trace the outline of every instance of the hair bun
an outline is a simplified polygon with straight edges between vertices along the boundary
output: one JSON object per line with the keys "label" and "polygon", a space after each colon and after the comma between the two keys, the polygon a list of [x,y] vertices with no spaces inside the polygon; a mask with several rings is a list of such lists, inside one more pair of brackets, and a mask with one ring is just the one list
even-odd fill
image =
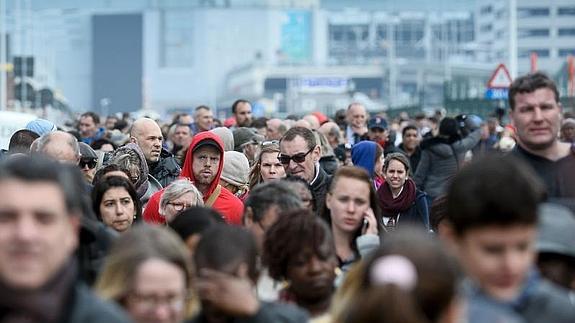
{"label": "hair bun", "polygon": [[403,289],[411,291],[417,285],[417,271],[415,265],[410,260],[403,256],[397,255],[390,255],[388,256],[382,257],[374,261],[370,271],[370,279],[374,285],[378,285],[393,284],[398,286]]}

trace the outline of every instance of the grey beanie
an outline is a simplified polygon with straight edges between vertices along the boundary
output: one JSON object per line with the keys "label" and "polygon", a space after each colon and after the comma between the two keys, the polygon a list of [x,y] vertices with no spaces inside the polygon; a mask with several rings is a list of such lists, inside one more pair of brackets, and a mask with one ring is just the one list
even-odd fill
{"label": "grey beanie", "polygon": [[546,203],[540,206],[539,211],[539,233],[536,247],[538,252],[543,253],[554,253],[575,258],[575,217],[569,208],[556,204]]}
{"label": "grey beanie", "polygon": [[226,151],[224,154],[224,164],[222,173],[220,178],[237,187],[244,187],[248,186],[250,169],[249,162],[246,156],[242,153],[234,151]]}
{"label": "grey beanie", "polygon": [[87,158],[94,159],[98,159],[98,155],[96,153],[93,148],[92,148],[87,144],[83,142],[78,142],[80,151],[81,158]]}
{"label": "grey beanie", "polygon": [[229,128],[223,127],[218,127],[211,130],[209,131],[217,135],[221,139],[224,144],[224,151],[233,151],[234,149],[234,137],[232,132]]}

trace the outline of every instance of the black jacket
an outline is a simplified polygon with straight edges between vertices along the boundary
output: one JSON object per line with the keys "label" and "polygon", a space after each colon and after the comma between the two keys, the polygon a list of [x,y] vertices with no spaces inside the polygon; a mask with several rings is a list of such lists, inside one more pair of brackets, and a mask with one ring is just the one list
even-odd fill
{"label": "black jacket", "polygon": [[318,213],[323,209],[325,202],[325,197],[329,188],[331,180],[331,176],[326,173],[321,167],[316,167],[316,171],[318,172],[317,177],[311,184],[312,192],[315,202],[316,207],[315,209]]}
{"label": "black jacket", "polygon": [[181,169],[177,162],[176,158],[169,152],[165,149],[162,150],[159,161],[149,166],[149,174],[153,176],[165,189],[168,185],[180,176]]}
{"label": "black jacket", "polygon": [[[426,193],[418,189],[416,191],[416,197],[413,203],[410,208],[403,212],[399,214],[399,219],[397,225],[399,229],[406,224],[410,224],[415,226],[422,227],[427,230],[429,230],[429,209],[426,196]],[[383,216],[390,216],[384,213]],[[391,215],[391,216],[395,216],[396,214]]]}
{"label": "black jacket", "polygon": [[398,146],[398,147],[405,155],[409,157],[410,165],[411,167],[410,171],[411,175],[415,174],[418,165],[421,158],[421,151],[420,147],[416,147],[415,151],[414,152],[411,156],[408,156],[406,151],[404,149],[403,143]]}

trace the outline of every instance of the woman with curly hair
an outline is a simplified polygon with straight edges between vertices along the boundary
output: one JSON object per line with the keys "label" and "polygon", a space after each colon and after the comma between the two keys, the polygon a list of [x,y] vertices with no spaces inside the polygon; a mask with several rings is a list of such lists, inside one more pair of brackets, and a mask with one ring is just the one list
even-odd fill
{"label": "woman with curly hair", "polygon": [[263,261],[268,267],[270,277],[277,281],[285,281],[289,284],[280,294],[280,300],[293,302],[303,309],[307,310],[312,318],[311,322],[317,322],[328,319],[327,314],[335,288],[334,282],[336,277],[337,260],[333,241],[329,227],[319,218],[309,210],[297,210],[283,214],[280,218],[268,231],[264,242]]}

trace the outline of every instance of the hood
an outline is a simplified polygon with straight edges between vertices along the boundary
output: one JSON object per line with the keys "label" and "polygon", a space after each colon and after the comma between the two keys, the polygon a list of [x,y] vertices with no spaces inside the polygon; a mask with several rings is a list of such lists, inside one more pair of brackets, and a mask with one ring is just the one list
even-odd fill
{"label": "hood", "polygon": [[376,148],[377,143],[370,141],[362,141],[354,145],[351,152],[353,165],[366,169],[368,171],[370,178],[374,177],[375,160]]}
{"label": "hood", "polygon": [[427,139],[426,139],[421,143],[420,147],[423,151],[425,148],[434,154],[439,156],[445,158],[453,156],[453,150],[450,145],[452,143],[449,139],[439,136]]}
{"label": "hood", "polygon": [[149,169],[146,161],[144,153],[138,145],[134,143],[129,143],[121,147],[120,147],[113,152],[109,163],[118,164],[122,164],[122,160],[129,157],[127,154],[127,151],[131,150],[137,153],[139,157],[140,165],[139,164],[140,172],[140,176],[138,181],[134,185],[138,194],[139,199],[144,195],[148,188],[149,183],[148,182]]}
{"label": "hood", "polygon": [[185,159],[180,176],[180,177],[190,179],[193,183],[195,180],[192,169],[193,153],[194,148],[201,142],[205,140],[210,139],[214,140],[218,145],[221,151],[220,155],[220,159],[215,179],[210,185],[206,194],[203,194],[204,198],[204,201],[206,201],[217,186],[219,182],[223,168],[224,162],[224,146],[222,141],[219,136],[209,131],[205,131],[198,134],[194,136],[189,148],[187,151]]}

